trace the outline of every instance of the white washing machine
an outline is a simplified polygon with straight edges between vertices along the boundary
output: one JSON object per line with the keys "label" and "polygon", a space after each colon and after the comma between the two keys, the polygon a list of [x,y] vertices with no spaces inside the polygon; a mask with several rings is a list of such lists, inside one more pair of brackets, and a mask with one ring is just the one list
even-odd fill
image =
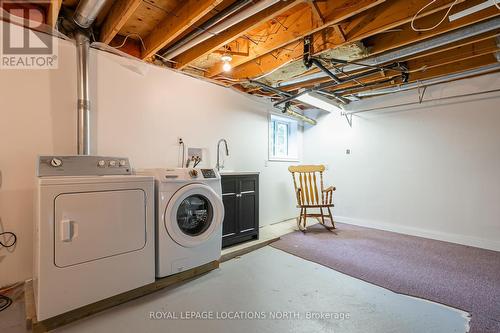
{"label": "white washing machine", "polygon": [[37,319],[43,320],[95,302],[154,282],[155,278],[154,237],[154,177],[132,175],[128,159],[91,156],[67,156],[61,157],[43,156],[38,159],[38,173],[35,206],[34,285]]}
{"label": "white washing machine", "polygon": [[224,209],[222,198],[220,175],[214,169],[193,169],[181,168],[179,169],[151,169],[138,171],[137,174],[153,175],[155,179],[156,197],[156,277],[163,277],[184,271],[220,259],[222,236],[222,224],[224,216]]}

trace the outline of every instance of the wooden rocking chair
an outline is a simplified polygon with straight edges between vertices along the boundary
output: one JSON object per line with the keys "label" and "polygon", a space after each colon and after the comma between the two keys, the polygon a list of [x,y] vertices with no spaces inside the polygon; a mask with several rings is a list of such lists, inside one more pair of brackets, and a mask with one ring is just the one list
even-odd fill
{"label": "wooden rocking chair", "polygon": [[[291,166],[287,169],[292,173],[297,202],[297,208],[300,208],[300,214],[297,220],[299,230],[306,232],[306,221],[307,217],[315,217],[326,229],[336,229],[330,208],[334,207],[333,200],[333,192],[337,189],[332,186],[324,188],[323,183],[323,173],[325,169],[325,165],[301,165],[297,166]],[[311,209],[314,208],[318,208],[321,213],[309,214],[307,213],[307,209]],[[332,227],[325,226],[325,217],[327,217],[331,220]],[[318,179],[317,174],[319,174],[320,187],[318,189],[317,181]]]}

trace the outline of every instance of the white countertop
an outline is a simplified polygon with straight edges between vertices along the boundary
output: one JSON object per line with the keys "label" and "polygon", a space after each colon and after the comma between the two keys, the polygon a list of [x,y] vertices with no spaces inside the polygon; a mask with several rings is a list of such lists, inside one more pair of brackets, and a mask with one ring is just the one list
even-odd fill
{"label": "white countertop", "polygon": [[219,172],[221,176],[228,175],[226,176],[233,175],[249,175],[260,174],[260,172],[256,171],[245,171],[227,170],[221,170]]}

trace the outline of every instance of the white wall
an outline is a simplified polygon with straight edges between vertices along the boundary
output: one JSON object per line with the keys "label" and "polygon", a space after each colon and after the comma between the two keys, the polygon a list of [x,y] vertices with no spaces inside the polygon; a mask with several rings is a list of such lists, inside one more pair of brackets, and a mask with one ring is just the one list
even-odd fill
{"label": "white wall", "polygon": [[[338,221],[368,226],[493,249],[500,250],[500,94],[496,93],[413,105],[362,113],[353,118],[353,127],[349,128],[345,119],[336,114],[324,115],[317,126],[304,130],[304,161],[312,163],[326,163],[329,167],[327,171],[329,181],[337,186],[335,215]],[[424,100],[496,89],[500,89],[500,73],[428,88]],[[418,101],[417,90],[375,98],[352,105],[352,109],[379,108],[383,106]],[[346,155],[346,149],[351,149],[351,155]]]}
{"label": "white wall", "polygon": [[[289,163],[277,162],[266,162],[268,139],[267,106],[234,91],[164,69],[131,61],[123,61],[115,56],[96,51],[91,51],[92,102],[94,130],[94,154],[128,156],[135,168],[177,166],[178,160],[177,138],[182,136],[188,147],[204,148],[205,160],[200,166],[215,166],[217,139],[227,138],[231,156],[224,161],[227,169],[260,171],[260,221],[263,225],[291,218],[296,214],[292,185],[287,169]],[[0,248],[0,286],[31,277],[32,248],[33,194],[36,155],[41,154],[76,154],[76,58],[74,46],[70,42],[59,41],[59,68],[55,70],[0,70],[0,170],[2,177],[0,188],[0,228],[18,234],[18,244],[12,252]],[[132,66],[144,71],[144,76],[128,68]]]}

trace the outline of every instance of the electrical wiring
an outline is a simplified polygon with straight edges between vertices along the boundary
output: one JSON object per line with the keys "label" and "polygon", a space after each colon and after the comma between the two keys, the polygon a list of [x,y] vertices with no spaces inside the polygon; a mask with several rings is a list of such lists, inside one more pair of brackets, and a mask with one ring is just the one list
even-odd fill
{"label": "electrical wiring", "polygon": [[[9,248],[15,245],[17,241],[17,235],[12,232],[11,232],[5,231],[7,232],[1,232],[0,235],[4,239],[5,243],[0,240],[0,246],[7,248]],[[5,235],[9,235],[11,236],[7,241]]]}
{"label": "electrical wiring", "polygon": [[[415,15],[412,19],[411,22],[411,27],[414,31],[419,32],[431,31],[432,30],[436,28],[444,22],[449,15],[452,9],[460,0],[455,0],[448,9],[447,11],[441,20],[435,25],[431,27],[425,28],[419,28],[415,27],[415,20],[419,17],[420,13],[433,4],[438,0],[432,0],[426,5],[421,8]],[[498,0],[494,0],[492,1],[496,1]]]}

